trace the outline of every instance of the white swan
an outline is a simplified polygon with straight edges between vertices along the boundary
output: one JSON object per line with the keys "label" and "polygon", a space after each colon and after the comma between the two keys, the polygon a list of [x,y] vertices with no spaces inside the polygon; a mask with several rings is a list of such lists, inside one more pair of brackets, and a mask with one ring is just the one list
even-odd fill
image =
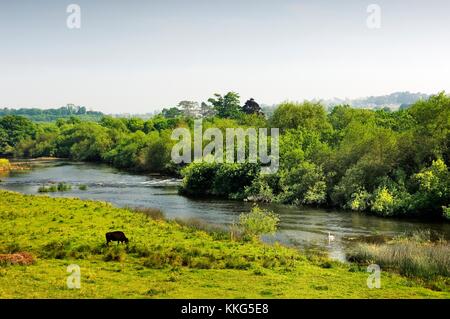
{"label": "white swan", "polygon": [[328,241],[330,242],[335,240],[335,236],[333,234],[332,236],[330,232],[328,232]]}

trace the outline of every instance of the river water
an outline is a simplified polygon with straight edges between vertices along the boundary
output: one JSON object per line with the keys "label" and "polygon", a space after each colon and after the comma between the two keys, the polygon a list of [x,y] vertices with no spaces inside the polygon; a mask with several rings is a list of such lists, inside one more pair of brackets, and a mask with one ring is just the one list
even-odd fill
{"label": "river water", "polygon": [[[168,218],[197,218],[212,224],[227,225],[236,221],[240,213],[251,210],[251,204],[238,201],[211,199],[191,199],[178,195],[177,188],[180,180],[156,176],[128,173],[102,164],[80,163],[50,160],[33,162],[31,170],[17,171],[1,177],[0,188],[28,194],[38,194],[38,187],[51,183],[64,182],[72,185],[72,190],[65,192],[46,193],[50,196],[75,197],[85,199],[107,201],[121,207],[129,206],[136,207],[152,207],[162,209]],[[450,238],[450,223],[383,218],[352,212],[294,207],[282,205],[267,205],[269,209],[280,215],[281,222],[279,230],[275,236],[265,237],[266,241],[277,241],[303,249],[319,249],[327,252],[332,259],[345,260],[345,251],[357,241],[369,238],[389,237],[420,229],[429,229],[438,233],[446,238]],[[78,190],[78,185],[87,185],[87,191]],[[329,240],[328,233],[334,236],[334,240]]]}

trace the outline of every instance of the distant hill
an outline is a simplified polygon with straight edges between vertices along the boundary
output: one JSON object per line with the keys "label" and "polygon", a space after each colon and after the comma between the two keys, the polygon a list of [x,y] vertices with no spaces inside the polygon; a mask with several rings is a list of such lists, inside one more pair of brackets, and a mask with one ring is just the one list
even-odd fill
{"label": "distant hill", "polygon": [[89,111],[83,106],[76,106],[72,104],[66,104],[68,105],[58,108],[50,109],[28,108],[13,109],[7,108],[0,109],[0,116],[11,115],[16,115],[23,116],[37,122],[49,122],[54,121],[58,119],[71,117],[73,116],[79,118],[83,120],[87,120],[98,121],[105,115],[101,112],[93,111]]}
{"label": "distant hill", "polygon": [[417,101],[421,99],[428,99],[429,95],[421,93],[399,92],[395,92],[388,95],[376,96],[372,96],[354,99],[342,99],[336,98],[322,101],[323,104],[329,107],[342,104],[347,104],[359,108],[371,108],[375,109],[388,108],[394,110],[401,108],[406,108]]}

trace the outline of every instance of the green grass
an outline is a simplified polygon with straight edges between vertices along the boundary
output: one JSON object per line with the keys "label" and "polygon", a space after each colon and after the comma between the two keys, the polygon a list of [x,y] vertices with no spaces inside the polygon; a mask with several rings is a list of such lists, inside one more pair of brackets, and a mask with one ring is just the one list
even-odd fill
{"label": "green grass", "polygon": [[[42,196],[24,195],[0,190],[0,253],[31,252],[37,261],[29,266],[11,265],[0,267],[0,298],[7,298],[450,298],[449,290],[435,291],[411,279],[393,273],[383,272],[381,279],[382,289],[368,289],[366,283],[368,275],[363,267],[342,264],[321,259],[313,260],[291,249],[277,245],[270,246],[255,242],[233,241],[225,236],[215,236],[197,228],[163,220],[150,218],[145,214],[134,212],[130,209],[115,208],[108,203]],[[81,269],[81,289],[67,289],[66,284],[68,274],[66,270],[69,264],[78,264]],[[129,246],[115,243],[105,246],[105,232],[122,229],[130,240]]]}

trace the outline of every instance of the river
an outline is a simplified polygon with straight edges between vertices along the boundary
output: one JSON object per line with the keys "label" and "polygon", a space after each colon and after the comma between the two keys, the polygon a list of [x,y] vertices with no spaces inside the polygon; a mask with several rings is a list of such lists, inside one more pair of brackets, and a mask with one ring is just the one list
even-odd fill
{"label": "river", "polygon": [[[103,164],[79,163],[64,161],[46,160],[41,161],[33,161],[31,170],[12,172],[8,175],[0,176],[0,188],[28,194],[37,194],[40,186],[51,183],[64,182],[73,185],[71,191],[50,193],[45,195],[106,201],[120,207],[152,207],[162,209],[168,218],[197,218],[212,224],[227,225],[236,221],[240,213],[249,211],[252,204],[238,201],[211,199],[191,199],[178,195],[177,186],[181,181],[171,178],[131,173],[119,170]],[[450,223],[423,221],[405,219],[388,219],[352,212],[294,207],[282,205],[267,205],[269,209],[280,215],[281,222],[279,230],[276,235],[263,238],[268,241],[277,241],[303,249],[319,249],[328,253],[331,258],[345,260],[345,251],[357,241],[369,238],[389,237],[420,229],[430,229],[450,239]],[[87,190],[79,190],[78,185],[87,185]],[[335,237],[331,242],[328,238],[328,232]]]}

